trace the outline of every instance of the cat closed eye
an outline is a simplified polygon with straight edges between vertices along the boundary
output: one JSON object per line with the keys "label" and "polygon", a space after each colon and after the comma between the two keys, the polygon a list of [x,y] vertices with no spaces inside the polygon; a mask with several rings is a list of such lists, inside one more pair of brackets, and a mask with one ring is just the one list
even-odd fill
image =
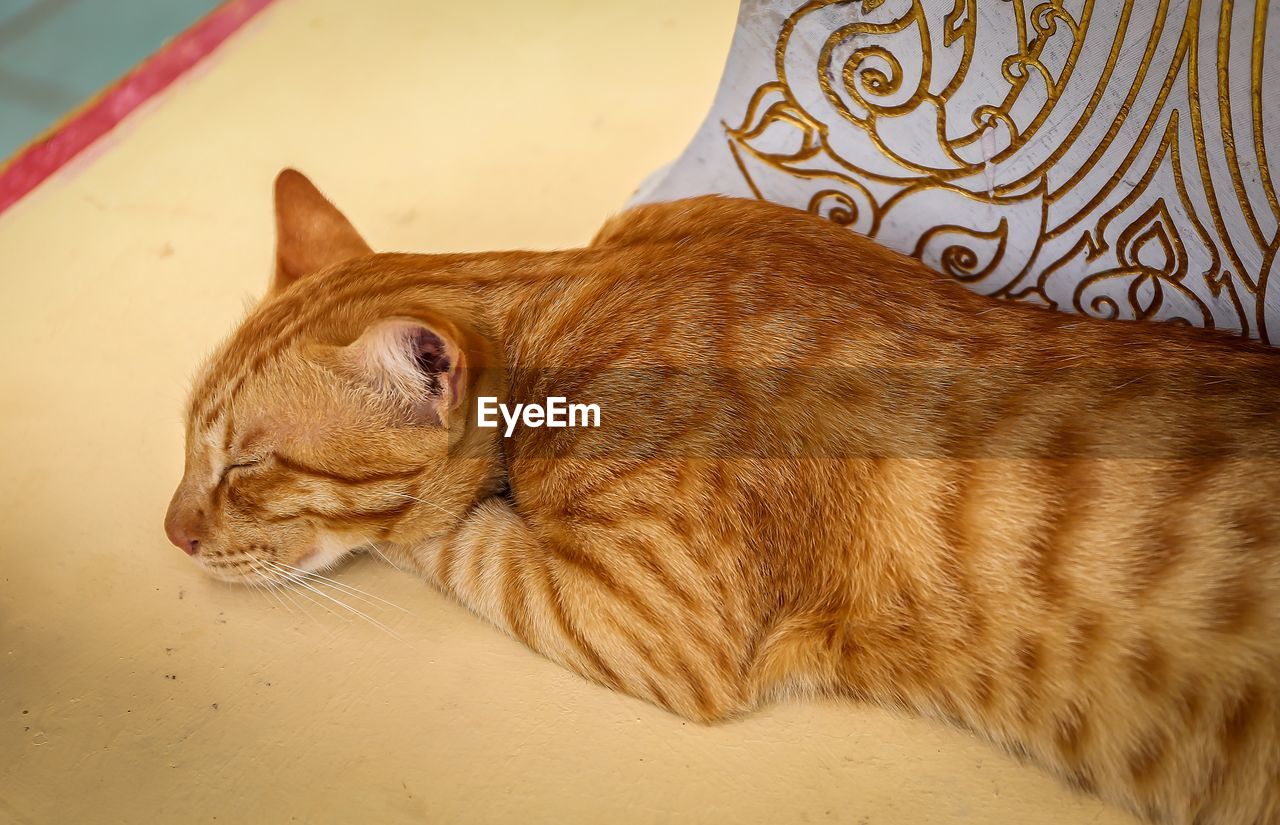
{"label": "cat closed eye", "polygon": [[251,468],[260,465],[263,461],[262,457],[253,459],[239,460],[224,467],[219,478],[220,482],[226,479],[233,470],[239,470]]}

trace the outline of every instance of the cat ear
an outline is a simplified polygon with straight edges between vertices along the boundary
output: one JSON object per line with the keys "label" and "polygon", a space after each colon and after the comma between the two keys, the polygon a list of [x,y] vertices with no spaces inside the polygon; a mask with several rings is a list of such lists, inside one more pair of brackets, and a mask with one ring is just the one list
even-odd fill
{"label": "cat ear", "polygon": [[448,413],[461,405],[464,399],[464,356],[452,337],[424,323],[406,319],[389,319],[372,324],[347,350],[348,363],[366,384],[407,403],[421,422],[446,427]]}
{"label": "cat ear", "polygon": [[292,169],[284,169],[276,177],[274,190],[276,225],[276,268],[269,292],[278,293],[297,280],[334,264],[373,253],[371,249],[341,212],[302,174]]}

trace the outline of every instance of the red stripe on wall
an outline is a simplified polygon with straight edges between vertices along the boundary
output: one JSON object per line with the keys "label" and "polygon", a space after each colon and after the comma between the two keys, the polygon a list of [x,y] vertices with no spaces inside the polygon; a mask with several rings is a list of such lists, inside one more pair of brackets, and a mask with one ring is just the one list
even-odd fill
{"label": "red stripe on wall", "polygon": [[17,153],[9,162],[0,167],[0,214],[6,210],[117,125],[138,107],[170,85],[211,53],[232,34],[275,0],[228,0],[167,44],[163,48],[52,129]]}

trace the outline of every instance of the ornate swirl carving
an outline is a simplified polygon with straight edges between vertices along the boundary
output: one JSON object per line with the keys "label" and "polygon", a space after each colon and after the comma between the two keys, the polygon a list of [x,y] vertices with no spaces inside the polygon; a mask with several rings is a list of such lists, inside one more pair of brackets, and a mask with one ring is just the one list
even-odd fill
{"label": "ornate swirl carving", "polygon": [[991,274],[1003,259],[1008,240],[1009,222],[1002,219],[995,229],[987,231],[974,230],[960,225],[942,225],[931,228],[922,235],[912,254],[931,264],[938,270],[963,282],[978,281]]}
{"label": "ornate swirl carving", "polygon": [[816,193],[811,197],[807,206],[807,211],[824,217],[839,225],[848,226],[857,222],[859,215],[859,206],[853,198],[841,190],[835,189],[825,189]]}
{"label": "ornate swirl carving", "polygon": [[1280,151],[1280,76],[1274,43],[1280,42],[1280,13],[1266,0],[1214,3],[1203,0],[994,0],[978,9],[978,0],[745,0],[743,21],[777,26],[772,54],[740,47],[726,77],[757,70],[767,75],[750,87],[723,87],[714,122],[739,178],[752,194],[810,210],[908,253],[983,292],[1101,317],[1157,319],[1236,330],[1280,344],[1280,211],[1274,155]]}
{"label": "ornate swirl carving", "polygon": [[[891,52],[881,46],[868,46],[855,51],[846,62],[841,74],[847,91],[870,109],[872,107],[867,101],[868,96],[887,97],[896,93],[902,88],[903,70],[901,64]],[[865,64],[873,60],[880,60],[887,67],[883,70]]]}

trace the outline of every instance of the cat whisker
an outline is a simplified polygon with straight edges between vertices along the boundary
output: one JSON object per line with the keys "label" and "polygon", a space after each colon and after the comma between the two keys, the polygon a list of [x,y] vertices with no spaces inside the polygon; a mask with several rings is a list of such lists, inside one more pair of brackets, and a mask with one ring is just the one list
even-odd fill
{"label": "cat whisker", "polygon": [[401,606],[356,587],[337,581],[314,572],[281,562],[272,562],[278,567],[304,576],[312,580],[317,580],[328,584],[336,589],[343,591],[368,603],[379,602],[406,613],[411,612]]}
{"label": "cat whisker", "polygon": [[253,586],[264,590],[276,600],[287,612],[296,617],[300,613],[306,613],[296,606],[296,602],[286,603],[280,594],[286,591],[274,582],[267,573],[262,561],[253,556],[248,556],[252,563],[254,572],[257,578],[248,582]]}
{"label": "cat whisker", "polygon": [[[338,605],[348,611],[362,618],[390,635],[398,641],[404,641],[391,628],[364,612],[350,605],[338,598],[310,584],[305,577],[297,575],[282,567],[276,567],[277,571],[284,578]],[[277,564],[268,560],[266,564],[273,565]]]}
{"label": "cat whisker", "polygon": [[285,570],[277,569],[277,565],[272,560],[263,560],[251,555],[248,557],[255,563],[258,576],[276,593],[285,598],[297,608],[297,612],[305,615],[313,621],[319,623],[314,614],[306,610],[298,599],[300,597],[310,603],[318,605],[326,612],[344,621],[349,621],[349,616],[336,612],[328,605],[297,589],[286,587],[280,583],[281,579],[294,583],[300,583]]}
{"label": "cat whisker", "polygon": [[[293,589],[292,594],[300,597],[313,604],[319,605],[324,611],[336,617],[344,622],[350,621],[350,617],[334,610],[323,602],[317,600],[305,592],[299,590]],[[287,593],[291,591],[283,590]]]}
{"label": "cat whisker", "polygon": [[304,614],[313,621],[319,623],[315,616],[304,608],[298,598],[293,588],[286,587],[277,581],[272,580],[272,586],[276,592],[290,603],[296,605],[300,613]]}
{"label": "cat whisker", "polygon": [[299,618],[297,610],[292,606],[284,601],[279,594],[276,587],[266,578],[260,575],[259,580],[249,582],[252,586],[263,591],[286,611],[292,618]]}
{"label": "cat whisker", "polygon": [[1118,390],[1131,385],[1142,380],[1147,377],[1139,375],[1112,388],[1113,391]]}
{"label": "cat whisker", "polygon": [[375,545],[370,541],[366,541],[365,545],[391,566],[394,567],[399,567],[392,560]]}
{"label": "cat whisker", "polygon": [[278,579],[279,573],[271,568],[263,560],[250,556],[256,566],[255,570],[263,583],[276,595],[287,608],[292,604],[291,612],[304,615],[312,621],[320,624],[314,613],[308,611],[298,597],[305,598],[307,602],[319,605],[324,611],[345,621],[350,620],[347,616],[334,611],[327,604],[318,601],[304,593],[282,585]]}
{"label": "cat whisker", "polygon": [[448,516],[450,513],[442,507],[434,503],[406,493],[395,493],[395,495],[410,499],[434,508],[441,513]]}
{"label": "cat whisker", "polygon": [[269,589],[265,587],[265,579],[255,570],[255,577],[246,579],[246,584],[256,591],[270,594],[269,593]]}
{"label": "cat whisker", "polygon": [[[264,562],[264,569],[269,570],[278,577],[272,581],[282,594],[286,595],[293,601],[296,597],[300,597],[313,604],[319,605],[324,611],[340,619],[345,622],[350,620],[349,616],[335,611],[327,604],[317,600],[306,592],[292,588],[287,588],[279,583],[282,579],[294,584],[300,583],[284,572],[265,566],[268,562]],[[307,613],[304,607],[301,612]],[[314,620],[314,615],[308,613]],[[307,587],[313,591],[314,588]],[[296,604],[302,604],[295,601]]]}
{"label": "cat whisker", "polygon": [[280,604],[288,611],[290,615],[299,618],[303,615],[315,619],[302,609],[287,591],[273,583],[267,588]]}

